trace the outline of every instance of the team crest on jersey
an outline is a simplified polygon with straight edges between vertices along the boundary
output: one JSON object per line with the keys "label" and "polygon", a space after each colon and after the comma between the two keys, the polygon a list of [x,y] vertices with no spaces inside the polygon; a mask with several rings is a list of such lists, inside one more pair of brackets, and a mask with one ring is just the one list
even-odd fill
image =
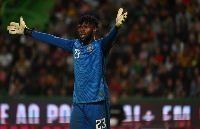
{"label": "team crest on jersey", "polygon": [[93,46],[90,44],[89,46],[88,44],[87,51],[90,52],[93,50]]}

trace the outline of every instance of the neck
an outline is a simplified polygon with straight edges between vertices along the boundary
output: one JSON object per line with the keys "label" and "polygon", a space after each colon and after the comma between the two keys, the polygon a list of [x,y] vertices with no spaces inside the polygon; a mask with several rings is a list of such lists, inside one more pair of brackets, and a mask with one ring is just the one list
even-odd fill
{"label": "neck", "polygon": [[83,43],[83,45],[87,45],[93,42],[94,40],[95,42],[95,36],[88,41],[82,41]]}

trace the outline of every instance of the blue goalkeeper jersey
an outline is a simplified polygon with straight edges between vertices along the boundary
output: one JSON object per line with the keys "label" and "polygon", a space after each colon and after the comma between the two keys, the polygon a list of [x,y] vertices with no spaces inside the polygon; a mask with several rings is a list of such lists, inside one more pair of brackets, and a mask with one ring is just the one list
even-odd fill
{"label": "blue goalkeeper jersey", "polygon": [[104,100],[109,97],[108,87],[106,81],[105,77],[106,71],[106,66],[107,58],[109,51],[111,48],[113,44],[113,42],[117,34],[118,30],[116,27],[113,27],[107,35],[100,39],[96,40],[91,43],[87,45],[82,45],[82,42],[78,39],[71,40],[67,39],[60,38],[49,34],[43,33],[37,31],[33,31],[32,36],[34,38],[38,40],[49,44],[54,45],[63,49],[67,52],[69,52],[73,53],[74,67],[75,80],[74,85],[73,102],[78,103],[86,103],[95,102],[99,101]]}

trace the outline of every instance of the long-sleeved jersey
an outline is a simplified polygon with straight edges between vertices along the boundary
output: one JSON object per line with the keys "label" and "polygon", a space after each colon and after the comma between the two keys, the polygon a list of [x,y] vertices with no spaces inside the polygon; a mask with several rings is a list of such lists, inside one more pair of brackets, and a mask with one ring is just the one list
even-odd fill
{"label": "long-sleeved jersey", "polygon": [[108,93],[108,88],[105,77],[106,71],[106,65],[108,53],[112,46],[114,40],[117,34],[118,30],[116,27],[113,27],[107,35],[100,39],[96,40],[91,43],[87,45],[82,45],[82,42],[78,39],[71,40],[67,39],[60,38],[52,35],[35,31],[33,31],[31,36],[34,38],[38,40],[49,44],[54,45],[63,49],[67,52],[69,52],[73,53],[74,64],[74,68],[75,80],[74,85],[73,102],[78,103],[87,103],[100,101],[105,99],[108,98],[109,92]]}

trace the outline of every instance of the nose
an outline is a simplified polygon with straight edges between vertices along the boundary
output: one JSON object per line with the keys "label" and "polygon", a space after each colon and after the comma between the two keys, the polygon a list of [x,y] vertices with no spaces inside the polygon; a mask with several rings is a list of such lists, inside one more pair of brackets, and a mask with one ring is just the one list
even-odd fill
{"label": "nose", "polygon": [[84,32],[84,28],[83,27],[79,27],[78,30],[80,32]]}

